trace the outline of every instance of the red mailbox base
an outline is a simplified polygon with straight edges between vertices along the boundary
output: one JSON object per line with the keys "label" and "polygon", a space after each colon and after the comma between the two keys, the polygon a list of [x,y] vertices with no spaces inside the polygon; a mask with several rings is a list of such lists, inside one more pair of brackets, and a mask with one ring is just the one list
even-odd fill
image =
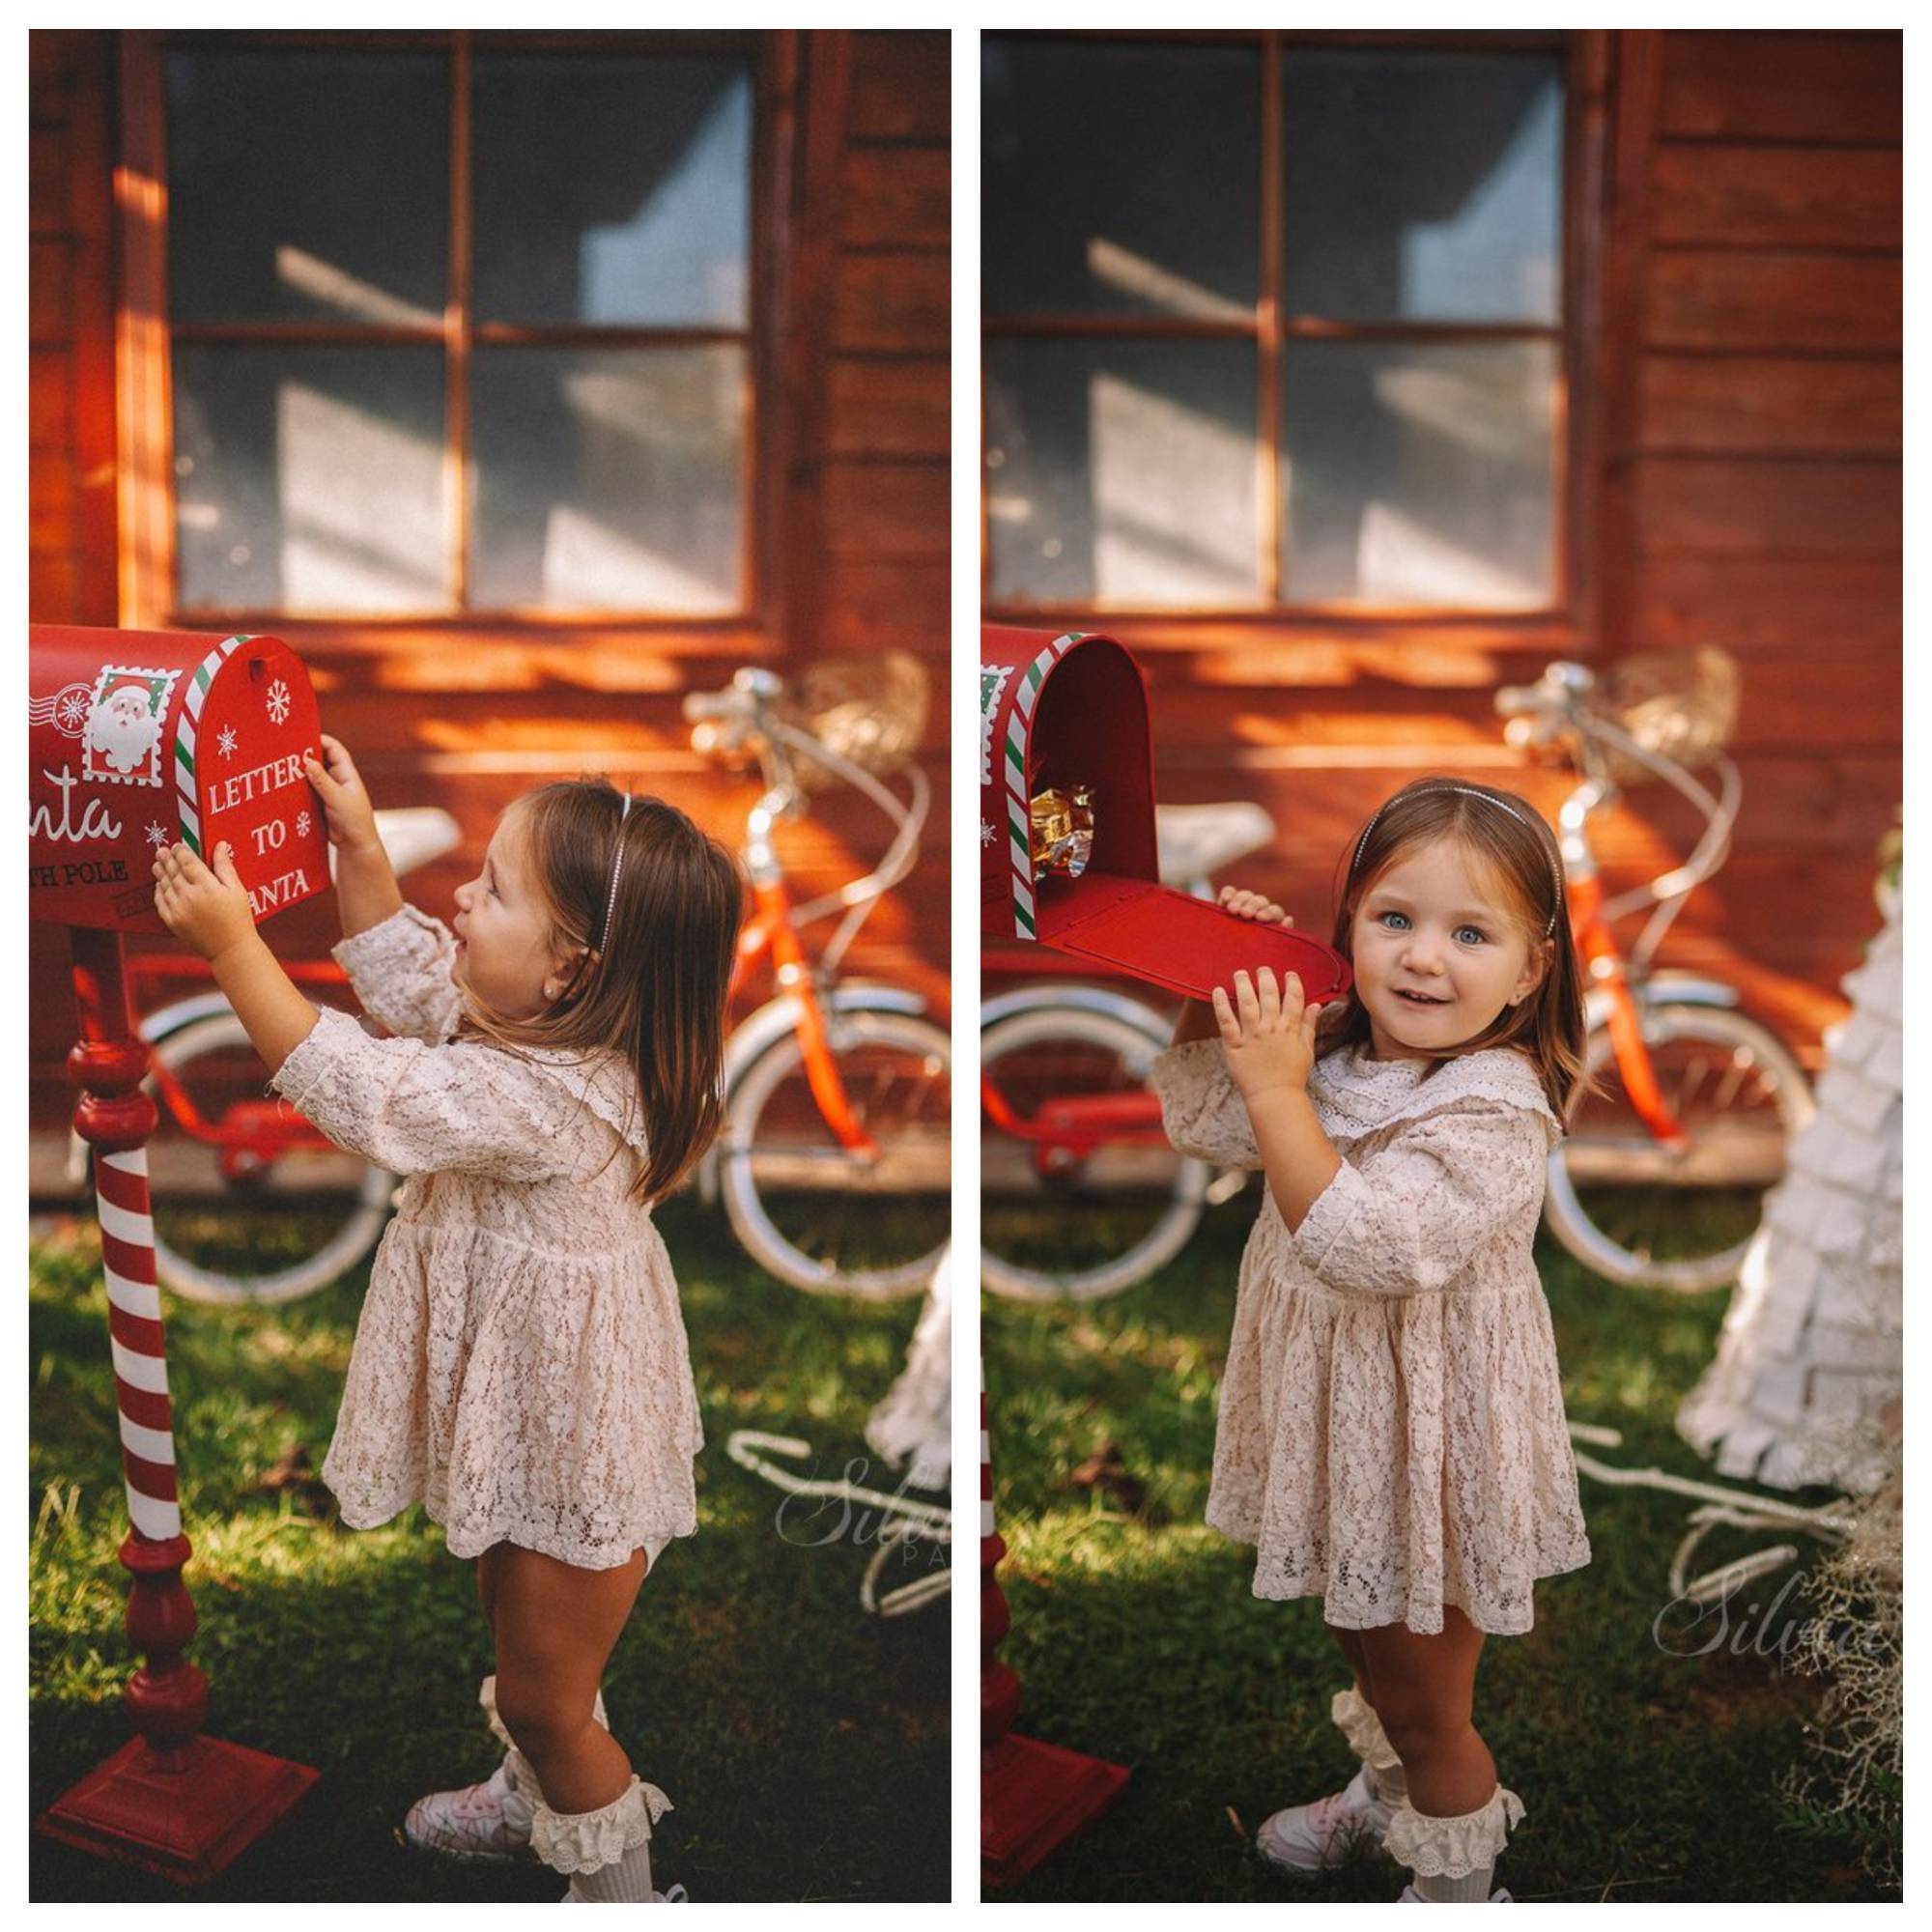
{"label": "red mailbox base", "polygon": [[200,1736],[176,1752],[156,1753],[137,1736],[74,1785],[36,1821],[39,1832],[88,1853],[128,1860],[153,1873],[185,1884],[201,1884],[219,1874],[285,1815],[319,1778],[318,1771],[230,1743]]}
{"label": "red mailbox base", "polygon": [[1030,1872],[1112,1803],[1130,1777],[1125,1768],[1058,1747],[1009,1733],[982,1754],[981,1800],[982,1884],[991,1888],[1009,1883]]}

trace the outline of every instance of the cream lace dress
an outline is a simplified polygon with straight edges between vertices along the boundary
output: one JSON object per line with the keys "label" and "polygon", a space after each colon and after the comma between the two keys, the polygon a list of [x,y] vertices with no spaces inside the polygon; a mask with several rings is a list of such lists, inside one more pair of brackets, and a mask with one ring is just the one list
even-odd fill
{"label": "cream lace dress", "polygon": [[337,1144],[409,1179],[376,1258],[324,1475],[351,1527],[375,1527],[418,1500],[444,1529],[451,1553],[469,1559],[500,1540],[588,1569],[606,1569],[696,1529],[693,1461],[703,1440],[675,1281],[665,1246],[647,1211],[624,1198],[645,1145],[636,1083],[621,1056],[544,1051],[527,1060],[488,1043],[446,1040],[458,1017],[451,933],[409,906],[334,949],[367,1011],[398,1037],[379,1040],[345,1013],[327,1009],[273,1082],[285,1097]]}
{"label": "cream lace dress", "polygon": [[[1321,1594],[1327,1623],[1355,1630],[1401,1623],[1419,1634],[1440,1632],[1447,1603],[1487,1633],[1517,1634],[1532,1628],[1532,1581],[1590,1561],[1548,1306],[1530,1250],[1544,1197],[1547,1155],[1562,1131],[1528,1059],[1507,1048],[1442,1063],[1425,1082],[1423,1062],[1376,1060],[1350,1046],[1318,1060],[1308,1093],[1344,1164],[1291,1235],[1269,1193],[1244,1253],[1219,1414],[1208,1521],[1257,1549],[1254,1594],[1275,1600]],[[1260,1151],[1218,1038],[1169,1048],[1151,1069],[1169,1137],[1179,1151],[1227,1166],[1260,1168]]]}

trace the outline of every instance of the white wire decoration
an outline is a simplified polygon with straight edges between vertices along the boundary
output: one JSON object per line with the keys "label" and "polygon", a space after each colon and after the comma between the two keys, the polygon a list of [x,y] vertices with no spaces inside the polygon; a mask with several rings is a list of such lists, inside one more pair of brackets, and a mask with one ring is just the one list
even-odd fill
{"label": "white wire decoration", "polygon": [[790,1494],[867,1505],[879,1511],[882,1520],[877,1547],[867,1564],[860,1587],[861,1606],[869,1614],[891,1616],[908,1613],[950,1592],[951,1566],[932,1570],[908,1583],[880,1595],[876,1585],[887,1561],[917,1540],[950,1546],[952,1539],[952,1508],[870,1488],[843,1479],[810,1478],[768,1460],[765,1452],[801,1461],[812,1453],[807,1440],[755,1430],[737,1430],[727,1437],[726,1450],[731,1460]]}

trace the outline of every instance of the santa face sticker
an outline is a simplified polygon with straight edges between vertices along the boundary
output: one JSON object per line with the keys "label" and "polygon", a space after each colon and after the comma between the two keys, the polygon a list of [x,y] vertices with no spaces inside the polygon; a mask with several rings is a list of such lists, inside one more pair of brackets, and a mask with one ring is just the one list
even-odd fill
{"label": "santa face sticker", "polygon": [[88,781],[159,786],[164,782],[161,753],[162,728],[179,672],[105,665],[97,678],[82,735],[82,780]]}

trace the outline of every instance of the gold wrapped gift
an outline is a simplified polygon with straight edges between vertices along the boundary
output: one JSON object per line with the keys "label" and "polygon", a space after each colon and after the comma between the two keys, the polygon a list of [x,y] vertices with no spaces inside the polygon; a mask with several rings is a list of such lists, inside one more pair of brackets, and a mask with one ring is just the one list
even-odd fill
{"label": "gold wrapped gift", "polygon": [[1032,866],[1037,879],[1051,871],[1064,871],[1068,877],[1079,877],[1091,860],[1094,820],[1092,788],[1084,784],[1075,784],[1068,790],[1049,789],[1031,798],[1030,807]]}

